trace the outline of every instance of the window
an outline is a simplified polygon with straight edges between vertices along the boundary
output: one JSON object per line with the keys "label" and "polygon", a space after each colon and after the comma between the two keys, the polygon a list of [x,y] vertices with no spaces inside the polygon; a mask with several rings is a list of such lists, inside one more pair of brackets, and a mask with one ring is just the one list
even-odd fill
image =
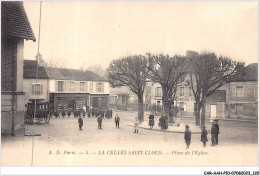
{"label": "window", "polygon": [[189,96],[192,96],[193,92],[191,87],[189,87]]}
{"label": "window", "polygon": [[156,90],[156,96],[161,97],[162,95],[162,88],[161,87],[157,87]]}
{"label": "window", "polygon": [[74,92],[75,90],[75,82],[70,82],[70,92]]}
{"label": "window", "polygon": [[80,82],[80,91],[85,91],[85,82]]}
{"label": "window", "polygon": [[96,83],[96,91],[99,92],[103,92],[103,83]]}
{"label": "window", "polygon": [[93,92],[93,82],[90,83],[90,89],[89,87],[90,90],[88,91]]}
{"label": "window", "polygon": [[63,87],[64,83],[63,81],[58,81],[58,92],[63,92],[64,91]]}
{"label": "window", "polygon": [[33,84],[32,87],[32,94],[35,95],[42,95],[43,93],[43,86],[40,84]]}
{"label": "window", "polygon": [[184,96],[184,87],[180,87],[180,96]]}
{"label": "window", "polygon": [[236,97],[243,97],[244,95],[244,91],[243,86],[236,86]]}

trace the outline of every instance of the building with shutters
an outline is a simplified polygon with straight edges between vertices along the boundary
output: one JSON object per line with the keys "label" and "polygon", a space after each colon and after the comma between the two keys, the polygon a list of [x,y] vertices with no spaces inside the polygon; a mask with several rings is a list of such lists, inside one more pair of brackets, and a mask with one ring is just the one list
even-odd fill
{"label": "building with shutters", "polygon": [[24,114],[25,110],[24,97],[25,94],[23,88],[23,67],[24,53],[23,55],[24,47],[24,40],[31,40],[36,41],[35,37],[29,22],[22,2],[9,2],[1,2],[1,134],[24,135]]}
{"label": "building with shutters", "polygon": [[235,80],[228,84],[227,85],[227,95],[226,100],[228,112],[229,112],[228,117],[233,118],[253,119],[257,119],[258,115],[258,65],[256,62],[245,67],[245,73],[244,80],[242,81],[237,81]]}
{"label": "building with shutters", "polygon": [[86,109],[91,106],[97,108],[103,109],[107,109],[109,105],[109,84],[107,80],[90,71],[85,71],[73,69],[45,67],[39,61],[38,72],[38,77],[37,82],[35,78],[36,74],[36,60],[24,60],[24,91],[26,92],[25,97],[25,102],[27,103],[35,99],[41,101],[45,101],[50,102],[50,109],[53,110],[61,111],[70,109],[73,111],[80,107]]}

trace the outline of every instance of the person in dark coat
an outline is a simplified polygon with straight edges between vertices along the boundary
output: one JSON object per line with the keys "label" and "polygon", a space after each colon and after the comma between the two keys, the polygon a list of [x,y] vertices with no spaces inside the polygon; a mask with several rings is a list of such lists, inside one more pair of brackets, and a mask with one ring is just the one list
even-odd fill
{"label": "person in dark coat", "polygon": [[208,134],[206,129],[205,126],[203,126],[201,134],[201,142],[203,143],[203,147],[206,147],[206,142],[208,141],[207,137],[207,133]]}
{"label": "person in dark coat", "polygon": [[117,128],[119,128],[119,125],[120,119],[118,115],[118,113],[115,118],[116,129]]}
{"label": "person in dark coat", "polygon": [[162,131],[163,127],[163,116],[161,116],[159,120],[159,125],[161,128]]}
{"label": "person in dark coat", "polygon": [[93,118],[95,114],[95,112],[94,108],[91,108],[91,113]]}
{"label": "person in dark coat", "polygon": [[83,122],[82,118],[80,116],[78,120],[79,126],[79,130],[82,130]]}
{"label": "person in dark coat", "polygon": [[98,129],[102,129],[102,118],[103,117],[99,116],[97,118],[98,125]]}
{"label": "person in dark coat", "polygon": [[219,129],[218,120],[214,120],[214,124],[216,131],[215,137],[215,141],[216,143],[214,144],[218,145],[218,139]]}
{"label": "person in dark coat", "polygon": [[91,114],[89,109],[88,114],[88,118],[90,118]]}
{"label": "person in dark coat", "polygon": [[211,137],[212,145],[210,146],[215,146],[216,142],[216,137],[215,139],[216,133],[216,129],[214,123],[212,124],[211,133]]}
{"label": "person in dark coat", "polygon": [[185,134],[184,132],[184,137],[186,145],[186,149],[190,149],[189,148],[191,141],[191,131],[189,129],[189,125],[186,125]]}
{"label": "person in dark coat", "polygon": [[154,125],[154,115],[152,114],[150,114],[149,119],[149,123],[150,129],[152,129]]}

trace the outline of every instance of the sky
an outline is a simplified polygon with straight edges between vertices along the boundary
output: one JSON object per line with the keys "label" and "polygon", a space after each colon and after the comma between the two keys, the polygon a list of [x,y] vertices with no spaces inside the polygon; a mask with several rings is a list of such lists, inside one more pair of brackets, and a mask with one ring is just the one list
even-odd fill
{"label": "sky", "polygon": [[[242,61],[248,64],[258,62],[258,13],[257,2],[81,2],[56,2],[42,2],[42,9],[41,27],[40,44],[40,51],[44,61],[49,62],[52,60],[64,64],[66,67],[78,69],[84,64],[88,67],[95,65],[100,65],[104,68],[107,68],[112,60],[121,58],[129,55],[150,53],[154,54],[185,55],[187,50],[191,50],[199,52],[207,51],[214,52],[218,55],[224,55],[238,61]],[[34,59],[37,53],[39,28],[40,2],[29,2],[24,2],[25,9],[37,41],[36,42],[26,41],[24,48],[24,59]]]}

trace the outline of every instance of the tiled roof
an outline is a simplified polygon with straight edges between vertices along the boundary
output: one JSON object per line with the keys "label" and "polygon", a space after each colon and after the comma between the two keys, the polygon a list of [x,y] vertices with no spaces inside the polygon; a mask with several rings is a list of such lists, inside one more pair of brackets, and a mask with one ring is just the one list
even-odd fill
{"label": "tiled roof", "polygon": [[[24,73],[23,77],[29,79],[35,79],[36,77],[36,68],[37,70],[36,60],[24,60],[24,64],[23,69],[24,67],[23,75]],[[44,79],[48,78],[48,76],[44,67],[40,66],[38,68],[38,78],[40,79]]]}
{"label": "tiled roof", "polygon": [[36,40],[29,21],[24,8],[23,3],[24,2],[12,1],[5,1],[1,2],[1,29],[2,35],[6,35],[12,37],[26,39],[35,41]]}
{"label": "tiled roof", "polygon": [[45,67],[47,74],[48,74],[50,79],[62,80],[66,80],[67,78],[61,74],[57,68]]}
{"label": "tiled roof", "polygon": [[[58,80],[66,80],[85,81],[109,81],[104,78],[90,71],[84,71],[73,69],[61,68],[45,67],[39,66],[38,69],[38,78],[41,79],[48,78]],[[30,79],[34,79],[36,76],[36,60],[24,60],[24,78]]]}
{"label": "tiled roof", "polygon": [[64,79],[68,80],[85,81],[107,81],[106,79],[90,71],[84,71],[73,69],[60,68],[56,68],[46,67],[47,73],[51,79]]}

